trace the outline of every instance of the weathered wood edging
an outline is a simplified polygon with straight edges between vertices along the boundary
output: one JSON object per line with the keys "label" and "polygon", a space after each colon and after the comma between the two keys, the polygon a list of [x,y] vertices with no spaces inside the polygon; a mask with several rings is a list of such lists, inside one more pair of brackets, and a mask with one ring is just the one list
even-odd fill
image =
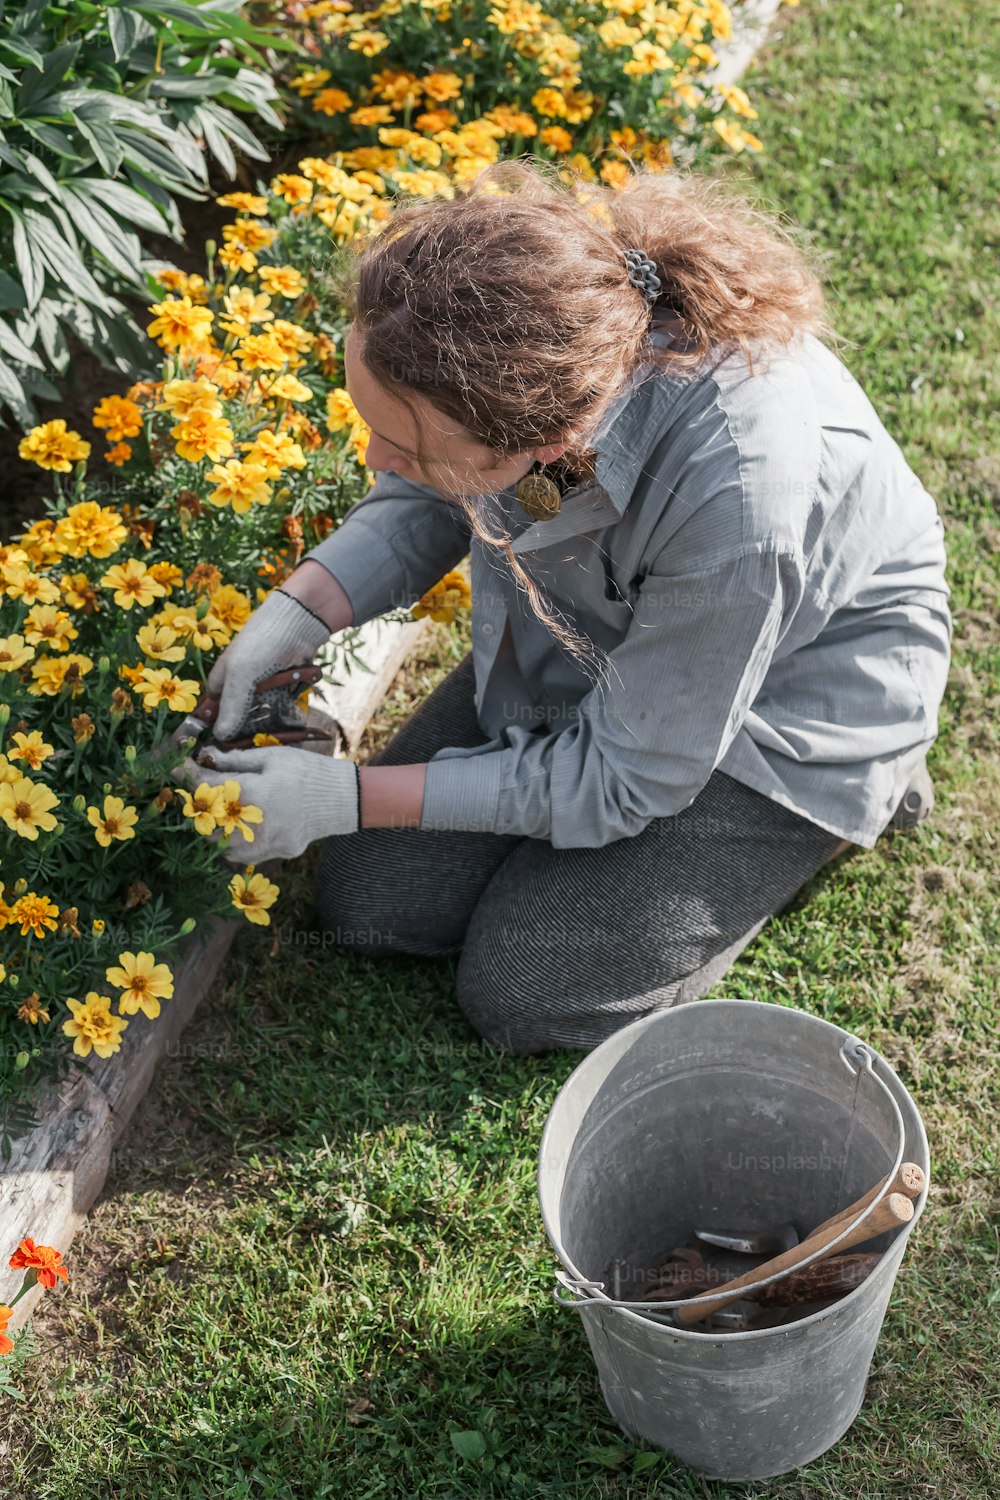
{"label": "weathered wood edging", "polygon": [[[24,1272],[11,1269],[6,1263],[24,1236],[62,1251],[63,1257],[105,1183],[112,1152],[121,1139],[135,1109],[148,1090],[157,1065],[173,1047],[217,977],[236,934],[245,927],[245,919],[214,918],[203,933],[197,929],[185,943],[180,963],[174,969],[174,995],[162,1004],[160,1016],[151,1021],[141,1012],[131,1017],[119,1053],[108,1059],[89,1058],[87,1071],[76,1071],[43,1098],[38,1126],[13,1144],[10,1161],[0,1163],[0,1302],[9,1302],[21,1286]],[[362,628],[358,649],[370,672],[354,671],[341,686],[319,685],[313,694],[341,731],[339,753],[355,750],[367,724],[376,713],[395,674],[426,632],[425,620],[399,623],[379,619]],[[7,1327],[11,1334],[27,1322],[43,1289],[36,1284],[18,1303]]]}

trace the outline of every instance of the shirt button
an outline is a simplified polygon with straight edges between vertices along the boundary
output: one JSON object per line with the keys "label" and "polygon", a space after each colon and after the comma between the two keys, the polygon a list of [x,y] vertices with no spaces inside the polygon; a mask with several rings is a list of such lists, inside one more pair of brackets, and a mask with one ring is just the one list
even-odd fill
{"label": "shirt button", "polygon": [[487,636],[493,635],[495,629],[494,624],[487,622],[482,625],[482,633]]}
{"label": "shirt button", "polygon": [[480,696],[477,691],[473,696],[473,702],[475,707],[478,708],[479,706]]}

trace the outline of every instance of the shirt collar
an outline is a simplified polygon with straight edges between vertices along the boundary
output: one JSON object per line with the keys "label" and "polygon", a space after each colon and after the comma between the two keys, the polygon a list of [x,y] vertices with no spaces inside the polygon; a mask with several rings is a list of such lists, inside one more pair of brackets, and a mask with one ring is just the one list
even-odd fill
{"label": "shirt collar", "polygon": [[[609,497],[619,516],[623,515],[633,493],[646,456],[639,438],[640,432],[648,423],[646,403],[636,399],[639,388],[663,368],[652,361],[645,361],[631,374],[625,387],[606,413],[590,445],[596,453],[595,479]],[[672,310],[666,309],[655,314],[650,337],[660,347],[683,341],[682,325]]]}

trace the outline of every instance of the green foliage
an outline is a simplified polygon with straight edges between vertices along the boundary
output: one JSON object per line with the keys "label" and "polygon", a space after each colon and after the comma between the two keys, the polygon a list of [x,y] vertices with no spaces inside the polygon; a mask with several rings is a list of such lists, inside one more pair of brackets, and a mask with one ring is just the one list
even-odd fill
{"label": "green foliage", "polygon": [[151,286],[139,236],[144,232],[181,238],[176,197],[203,197],[208,185],[207,150],[230,175],[235,171],[235,149],[262,161],[268,154],[240,115],[253,113],[273,126],[281,123],[272,105],[276,95],[261,48],[279,43],[241,18],[241,0],[166,0],[54,6],[35,0],[15,5],[0,3],[0,401],[23,425],[35,420],[33,399],[59,395],[48,375],[64,371],[70,359],[69,328],[104,360],[127,372],[149,365],[148,347],[119,296],[144,296]]}

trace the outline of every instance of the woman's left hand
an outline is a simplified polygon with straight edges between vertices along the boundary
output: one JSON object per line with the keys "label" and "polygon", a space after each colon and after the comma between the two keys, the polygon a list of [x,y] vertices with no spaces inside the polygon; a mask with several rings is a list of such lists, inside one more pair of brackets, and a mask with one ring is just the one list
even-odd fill
{"label": "woman's left hand", "polygon": [[[360,827],[359,774],[355,762],[289,746],[271,746],[223,752],[207,745],[202,753],[211,758],[211,767],[188,759],[173,771],[174,778],[186,783],[191,791],[203,782],[221,788],[227,781],[239,783],[239,804],[261,808],[264,819],[253,828],[245,824],[252,837],[248,840],[238,828],[232,831],[225,858],[236,864],[260,863],[273,858],[292,858],[303,852],[312,841],[325,837],[355,832]],[[221,837],[221,830],[210,836]]]}

